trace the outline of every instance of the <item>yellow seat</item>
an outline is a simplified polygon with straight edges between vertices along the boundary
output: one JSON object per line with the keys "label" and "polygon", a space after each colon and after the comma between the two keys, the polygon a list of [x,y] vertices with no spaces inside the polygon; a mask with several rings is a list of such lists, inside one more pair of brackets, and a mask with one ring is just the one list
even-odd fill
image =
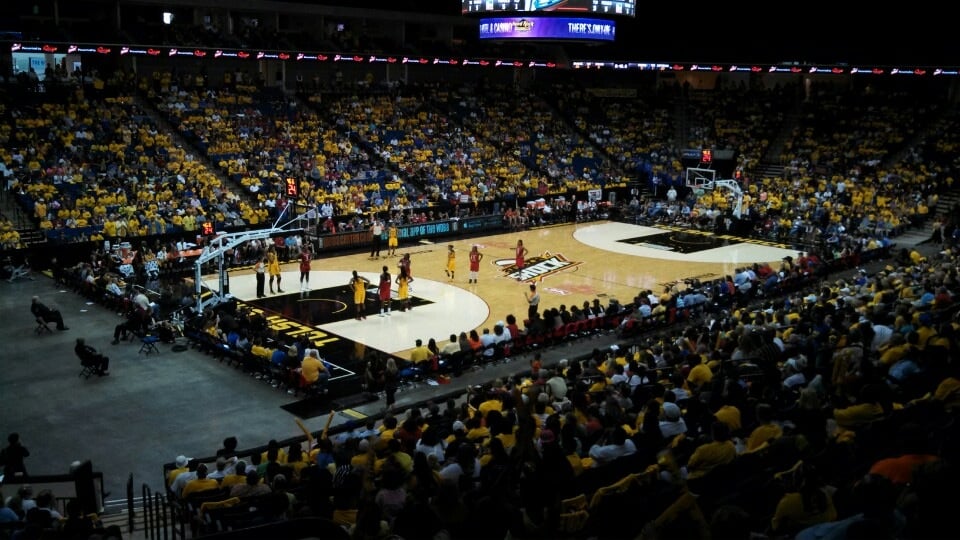
{"label": "yellow seat", "polygon": [[241,501],[238,497],[232,497],[218,501],[206,501],[201,504],[199,510],[200,515],[203,516],[212,511],[228,508],[238,505]]}
{"label": "yellow seat", "polygon": [[571,534],[575,534],[583,530],[589,520],[589,516],[587,500],[583,493],[578,496],[561,501],[559,519],[557,531],[561,533]]}
{"label": "yellow seat", "polygon": [[604,498],[625,493],[635,485],[648,485],[653,483],[657,478],[660,468],[656,465],[651,465],[645,471],[628,475],[611,485],[599,488],[593,495],[590,501],[589,508],[593,509],[599,507],[603,502]]}
{"label": "yellow seat", "polygon": [[696,536],[691,536],[691,540],[700,539],[705,540],[710,538],[709,525],[700,508],[696,497],[686,490],[652,522],[651,526],[653,538],[660,537],[673,523],[682,522],[696,525],[692,528],[697,531]]}

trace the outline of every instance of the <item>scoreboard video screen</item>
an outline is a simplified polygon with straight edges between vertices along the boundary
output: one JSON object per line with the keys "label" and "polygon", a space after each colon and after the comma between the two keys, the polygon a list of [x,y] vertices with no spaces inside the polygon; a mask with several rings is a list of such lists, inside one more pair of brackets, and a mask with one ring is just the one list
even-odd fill
{"label": "scoreboard video screen", "polygon": [[479,39],[502,39],[538,40],[554,39],[559,40],[596,41],[615,41],[616,21],[605,19],[578,17],[525,17],[509,17],[481,18],[479,26]]}
{"label": "scoreboard video screen", "polygon": [[636,0],[462,0],[462,14],[481,14],[511,12],[546,12],[591,14],[635,16]]}

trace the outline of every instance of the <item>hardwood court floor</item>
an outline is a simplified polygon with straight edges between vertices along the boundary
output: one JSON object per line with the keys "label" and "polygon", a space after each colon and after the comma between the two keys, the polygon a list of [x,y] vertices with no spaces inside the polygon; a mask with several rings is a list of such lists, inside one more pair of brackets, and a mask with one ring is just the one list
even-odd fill
{"label": "hardwood court floor", "polygon": [[[371,287],[375,287],[383,265],[396,277],[399,255],[411,254],[412,295],[424,300],[424,305],[403,314],[394,309],[389,317],[377,317],[373,296],[368,294],[368,318],[359,322],[347,316],[332,322],[315,324],[313,328],[405,358],[419,337],[425,342],[432,336],[442,347],[451,333],[488,328],[512,313],[522,322],[528,309],[524,294],[533,282],[541,292],[541,310],[561,305],[574,306],[599,297],[605,306],[612,298],[626,304],[646,288],[658,293],[671,284],[690,278],[711,279],[733,273],[736,267],[755,262],[775,264],[795,251],[779,245],[669,228],[652,227],[601,221],[539,228],[515,232],[443,242],[400,246],[395,257],[370,258],[367,253],[321,258],[312,263],[311,290],[345,286],[354,270],[371,280]],[[231,293],[241,300],[255,300],[255,282],[249,270],[231,273]],[[299,295],[297,263],[288,263],[282,266],[284,288],[288,295]],[[475,244],[483,255],[477,284],[468,283],[468,253]],[[514,253],[517,240],[521,238],[529,251],[522,281],[515,278]],[[454,279],[446,277],[447,245],[452,244],[456,252],[456,271]],[[308,293],[300,301],[342,302],[337,309],[353,310],[349,299],[319,299]],[[214,276],[207,276],[208,283],[215,283]]]}

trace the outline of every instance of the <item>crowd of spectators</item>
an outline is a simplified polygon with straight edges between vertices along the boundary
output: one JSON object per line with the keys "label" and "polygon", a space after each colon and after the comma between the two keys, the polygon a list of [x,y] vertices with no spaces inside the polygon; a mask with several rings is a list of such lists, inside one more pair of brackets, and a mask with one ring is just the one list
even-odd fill
{"label": "crowd of spectators", "polygon": [[22,247],[20,233],[16,229],[13,221],[4,215],[0,215],[0,249],[7,250],[14,250]]}
{"label": "crowd of spectators", "polygon": [[[732,87],[710,91],[660,88],[658,93],[636,95],[636,89],[616,89],[604,92],[585,88],[561,86],[554,89],[553,97],[569,115],[577,110],[576,126],[589,132],[591,139],[622,160],[633,160],[623,166],[643,169],[654,197],[635,201],[632,212],[642,219],[729,232],[731,212],[740,201],[743,223],[736,232],[825,251],[842,253],[845,243],[882,241],[910,227],[923,227],[937,203],[939,193],[952,187],[955,162],[937,149],[943,146],[932,133],[919,137],[934,118],[941,118],[931,131],[944,134],[952,120],[940,96],[926,95],[922,103],[903,104],[903,89],[866,87],[858,92],[816,84],[804,98],[800,86],[761,89]],[[734,175],[743,195],[724,189],[707,190],[687,187],[678,152],[680,148],[733,150],[738,159]],[[681,140],[671,148],[644,153],[634,160],[630,151],[640,136],[627,107],[643,107],[651,131],[656,131],[656,117],[672,119],[672,127],[659,128],[684,131]],[[784,169],[758,169],[758,164],[779,155]],[[842,118],[841,127],[823,125],[826,118]],[[869,118],[870,130],[863,129],[863,118]],[[671,103],[684,104],[681,115]],[[630,141],[628,148],[619,141]]]}
{"label": "crowd of spectators", "polygon": [[535,94],[528,94],[508,85],[487,83],[474,85],[463,85],[451,91],[436,92],[431,101],[448,110],[448,114],[472,134],[497,145],[501,153],[517,159],[530,171],[530,178],[525,178],[519,194],[528,196],[563,193],[570,191],[585,192],[590,189],[611,189],[625,186],[625,179],[606,163],[604,159],[579,131],[571,128],[546,100]]}
{"label": "crowd of spectators", "polygon": [[[102,90],[79,88],[94,102],[73,100],[66,105],[24,103],[8,113],[29,129],[7,134],[3,157],[22,205],[52,241],[66,241],[196,231],[209,221],[217,229],[260,226],[276,216],[290,202],[283,194],[287,177],[298,181],[304,203],[318,210],[340,230],[361,227],[354,218],[368,212],[408,213],[434,206],[456,209],[542,197],[566,198],[593,188],[619,189],[629,177],[649,180],[653,190],[629,209],[639,218],[730,231],[730,213],[739,202],[744,223],[735,231],[838,255],[856,244],[883,243],[909,226],[924,226],[942,191],[951,187],[954,164],[949,156],[950,135],[939,138],[922,130],[942,113],[938,96],[929,96],[929,106],[912,105],[902,114],[902,92],[869,88],[865,104],[834,88],[816,89],[802,104],[803,115],[789,114],[793,87],[771,89],[722,88],[713,92],[661,89],[653,91],[614,89],[607,92],[561,84],[534,87],[537,92],[517,93],[513,87],[494,84],[383,86],[374,83],[340,94],[303,93],[296,100],[239,72],[216,84],[201,73],[159,72],[137,81],[123,72],[106,79]],[[695,133],[701,147],[733,150],[739,157],[739,195],[729,190],[687,188],[675,136],[679,127]],[[131,96],[136,86],[191,145],[182,149]],[[768,176],[749,168],[752,161],[771,158],[776,146],[784,163],[783,173]],[[828,137],[817,118],[842,116],[844,129]],[[952,116],[945,114],[931,130],[949,134]],[[866,133],[855,121],[863,115],[877,128]],[[837,157],[823,157],[835,147],[847,149]],[[724,114],[745,109],[746,115]]]}
{"label": "crowd of spectators", "polygon": [[643,86],[635,87],[589,88],[577,83],[557,83],[541,89],[541,93],[555,108],[558,114],[562,116],[596,147],[604,158],[632,178],[652,178],[656,176],[679,176],[682,171],[678,150],[682,145],[674,141],[677,132],[673,92],[665,92]]}
{"label": "crowd of spectators", "polygon": [[65,104],[24,102],[9,112],[21,128],[5,142],[3,158],[13,172],[10,188],[49,240],[61,242],[114,240],[119,242],[140,236],[174,233],[195,233],[208,221],[223,226],[235,224],[242,211],[234,194],[187,149],[174,142],[171,135],[162,131],[128,93],[133,82],[129,76],[119,74],[109,81],[111,91],[86,97],[81,95]]}
{"label": "crowd of spectators", "polygon": [[[335,436],[243,456],[232,440],[209,465],[178,458],[167,479],[172,495],[186,501],[192,493],[225,488],[236,500],[282,493],[277,517],[324,516],[362,536],[427,537],[443,529],[455,537],[560,533],[572,526],[565,502],[583,493],[601,502],[584,506],[583,531],[656,537],[710,530],[717,536],[821,537],[825,534],[939,537],[950,523],[943,490],[956,482],[958,375],[958,261],[954,216],[939,217],[941,253],[925,257],[914,250],[884,269],[836,279],[819,271],[831,259],[857,266],[863,254],[889,247],[892,234],[927,221],[942,189],[952,187],[956,158],[956,115],[942,114],[937,95],[919,105],[910,95],[870,88],[855,96],[819,90],[809,95],[791,127],[783,92],[727,90],[685,98],[682,119],[672,118],[677,102],[662,95],[604,97],[562,86],[542,90],[568,122],[539,97],[509,87],[440,85],[352,94],[303,104],[237,76],[221,87],[194,73],[157,73],[138,87],[195,148],[182,148],[132,97],[137,80],[121,72],[65,103],[23,102],[3,110],[19,129],[3,128],[0,158],[12,177],[10,186],[51,240],[110,240],[164,233],[193,234],[208,220],[220,226],[260,226],[283,208],[282,180],[297,177],[308,202],[346,219],[347,227],[367,228],[355,214],[421,209],[443,202],[504,201],[615,185],[633,171],[663,183],[666,200],[631,201],[629,208],[648,219],[717,229],[735,202],[727,191],[683,191],[680,146],[733,148],[747,161],[766,159],[781,131],[783,176],[741,178],[744,215],[764,237],[816,248],[778,267],[744,268],[715,284],[681,283],[659,294],[641,290],[631,306],[559,306],[522,321],[509,314],[503,324],[428,341],[411,365],[378,357],[367,358],[366,382],[373,390],[412,366],[419,371],[458,370],[489,356],[516,354],[529,338],[601,317],[628,338],[648,336],[654,320],[660,335],[581,359],[557,359],[558,352],[545,347],[526,371],[471,391],[465,403],[427,404]],[[156,314],[151,300],[128,283],[159,278],[150,272],[190,248],[176,243],[140,246],[131,262],[98,248],[87,262],[53,270],[56,278],[94,291],[97,298],[147,316],[117,332],[131,330]],[[271,378],[292,388],[312,355],[306,341],[285,342],[257,315],[211,312],[195,327],[219,351],[237,350],[259,359]],[[161,302],[174,308],[192,303],[193,285],[181,280],[157,287]],[[623,492],[646,497],[628,520],[616,514],[616,493],[599,489],[629,478]],[[271,246],[264,242],[235,250],[238,263],[256,259]],[[678,518],[672,502],[695,493],[697,511]],[[275,37],[254,28],[240,31],[238,47]],[[17,231],[7,219],[0,223],[3,247],[17,247]],[[234,184],[223,183],[193,152],[214,162]],[[352,33],[332,36],[346,46],[360,42]],[[935,134],[919,138],[928,123]]]}
{"label": "crowd of spectators", "polygon": [[[324,516],[355,533],[427,537],[442,530],[454,537],[576,533],[614,536],[747,538],[751,534],[772,538],[852,537],[861,529],[889,538],[942,538],[951,524],[941,496],[956,478],[958,379],[957,363],[960,257],[949,248],[867,271],[813,280],[794,292],[761,301],[734,301],[723,309],[702,309],[694,316],[700,324],[678,324],[643,335],[621,347],[595,350],[584,359],[559,358],[562,350],[543,348],[531,358],[530,369],[470,390],[462,402],[428,403],[397,411],[348,431],[282,449],[275,443],[249,456],[241,452],[206,465],[209,471],[244,467],[239,480],[258,487],[256,494],[287,493],[282,517]],[[484,340],[475,332],[422,344],[424,358],[441,357]],[[175,474],[196,469],[184,457],[167,479],[180,497],[192,478],[178,483]],[[569,509],[579,495],[585,495],[581,513]],[[522,332],[512,316],[501,327]],[[574,317],[593,313],[594,305],[585,305]],[[490,511],[504,518],[491,523]],[[387,361],[387,370],[404,369]],[[632,507],[629,519],[619,512]]]}
{"label": "crowd of spectators", "polygon": [[242,50],[291,51],[310,51],[380,53],[386,52],[399,53],[402,49],[398,41],[390,38],[372,28],[368,29],[360,20],[339,23],[328,19],[325,24],[309,25],[309,28],[280,30],[266,18],[240,15],[234,16],[229,24],[221,17],[211,18],[199,24],[194,21],[185,22],[175,18],[165,25],[158,19],[149,23],[141,20],[128,24],[119,33],[121,42],[186,47],[202,47],[233,48]]}

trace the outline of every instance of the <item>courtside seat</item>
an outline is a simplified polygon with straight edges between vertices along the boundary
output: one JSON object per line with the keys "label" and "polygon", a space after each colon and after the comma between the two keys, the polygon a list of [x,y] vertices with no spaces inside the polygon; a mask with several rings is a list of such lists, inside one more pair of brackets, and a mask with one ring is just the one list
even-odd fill
{"label": "courtside seat", "polygon": [[405,366],[399,370],[399,387],[398,391],[403,390],[408,390],[417,388],[423,380],[423,371],[428,366],[424,363],[422,368],[417,366],[411,365]]}
{"label": "courtside seat", "polygon": [[590,324],[591,324],[589,320],[581,320],[575,322],[575,329],[574,331],[579,338],[588,337],[591,333]]}
{"label": "courtside seat", "polygon": [[600,317],[594,317],[583,321],[586,332],[592,335],[596,335],[602,327],[602,323],[603,319]]}
{"label": "courtside seat", "polygon": [[621,338],[630,337],[634,336],[639,333],[642,323],[637,322],[637,319],[631,319],[628,319],[621,329],[619,335]]}
{"label": "courtside seat", "polygon": [[52,333],[52,329],[48,325],[48,323],[44,321],[41,317],[36,317],[36,326],[34,332],[39,335],[41,334]]}
{"label": "courtside seat", "polygon": [[245,366],[246,355],[245,351],[227,345],[224,350],[222,359],[230,366],[239,368]]}
{"label": "courtside seat", "polygon": [[292,372],[290,368],[270,362],[268,363],[269,375],[263,379],[269,382],[272,387],[286,391],[291,384],[291,380],[295,380],[294,376],[299,377],[299,375]]}
{"label": "courtside seat", "polygon": [[141,338],[142,344],[138,354],[144,354],[149,355],[153,353],[159,354],[160,350],[157,348],[156,343],[159,342],[159,337],[152,335],[146,335]]}
{"label": "courtside seat", "polygon": [[264,359],[263,359],[248,350],[243,352],[241,357],[238,361],[236,365],[241,368],[244,372],[260,378],[269,373],[269,370]]}
{"label": "courtside seat", "polygon": [[473,358],[472,351],[459,351],[449,356],[441,365],[441,373],[449,373],[455,376],[460,376],[465,368],[471,367]]}
{"label": "courtside seat", "polygon": [[566,337],[566,325],[562,325],[549,332],[549,336],[547,340],[550,345],[555,345],[561,343]]}
{"label": "courtside seat", "polygon": [[536,334],[528,333],[525,337],[524,346],[527,351],[541,347],[544,343],[546,339],[543,334]]}
{"label": "courtside seat", "polygon": [[485,364],[487,363],[494,362],[497,358],[497,354],[498,344],[494,343],[481,349],[481,362]]}
{"label": "courtside seat", "polygon": [[513,336],[510,341],[503,344],[503,350],[504,360],[514,355],[523,353],[524,351],[525,336]]}
{"label": "courtside seat", "polygon": [[408,380],[419,381],[422,377],[423,370],[421,367],[414,365],[405,366],[399,370],[399,376],[401,380]]}
{"label": "courtside seat", "polygon": [[[309,397],[322,396],[328,392],[328,380],[323,378],[322,378],[310,384],[303,384],[302,378],[299,382],[293,389],[294,396],[297,397],[302,393]],[[292,476],[288,476],[288,478],[292,478]]]}
{"label": "courtside seat", "polygon": [[81,378],[87,379],[95,373],[95,369],[93,365],[87,365],[81,362],[82,370],[77,376]]}

